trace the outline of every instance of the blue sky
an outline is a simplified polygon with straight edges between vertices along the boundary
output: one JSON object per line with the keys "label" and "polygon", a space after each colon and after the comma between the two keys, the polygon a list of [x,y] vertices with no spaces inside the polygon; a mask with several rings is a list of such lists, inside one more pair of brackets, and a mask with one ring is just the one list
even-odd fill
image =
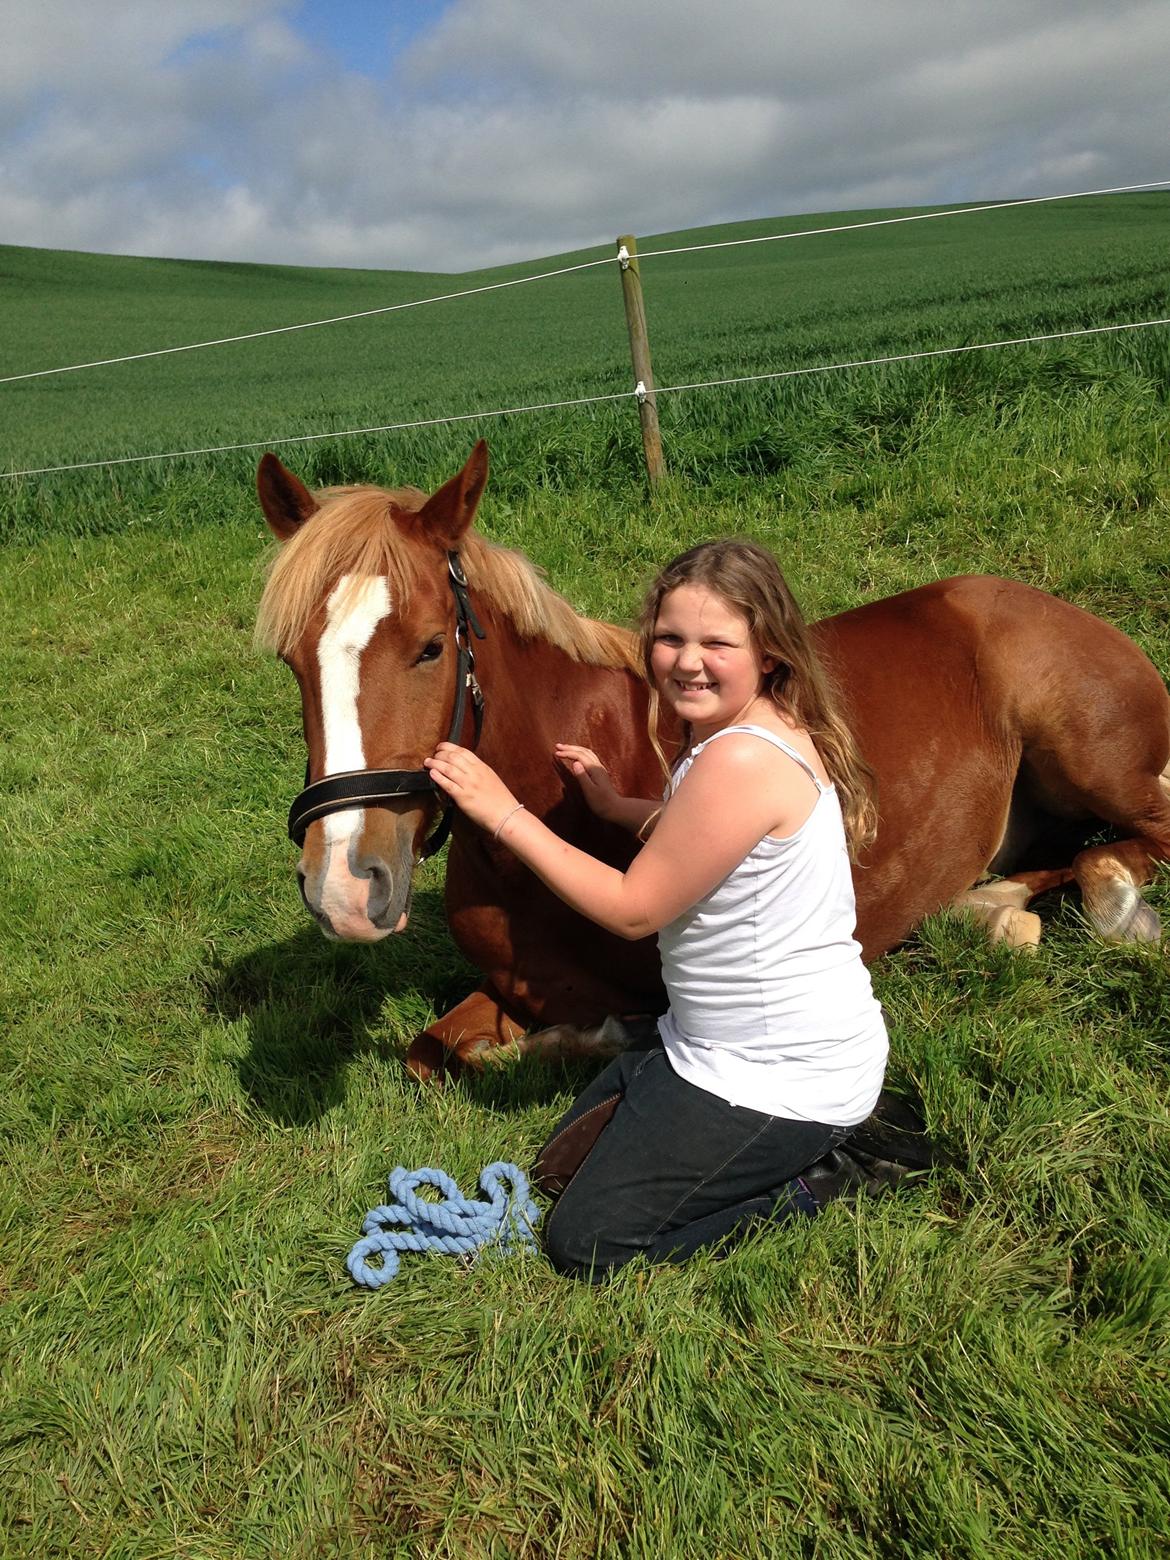
{"label": "blue sky", "polygon": [[19,244],[123,253],[454,272],[609,243],[625,230],[645,235],[713,222],[832,210],[1028,196],[1162,179],[1170,173],[1165,112],[1170,6],[1157,0],[817,0],[563,0],[37,0],[10,12],[0,53],[0,240]]}
{"label": "blue sky", "polygon": [[451,0],[332,0],[307,0],[289,10],[289,17],[296,30],[319,49],[330,52],[349,69],[379,79],[387,74],[393,63],[414,40],[432,29]]}

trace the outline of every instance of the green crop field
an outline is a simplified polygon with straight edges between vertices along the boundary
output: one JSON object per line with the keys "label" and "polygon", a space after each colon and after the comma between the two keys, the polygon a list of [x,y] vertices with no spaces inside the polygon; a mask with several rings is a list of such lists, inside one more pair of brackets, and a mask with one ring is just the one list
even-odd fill
{"label": "green crop field", "polygon": [[[1170,978],[1163,949],[1105,947],[1087,931],[1074,896],[1043,903],[1044,941],[1031,957],[992,947],[966,922],[942,915],[873,969],[893,1034],[892,1081],[918,1091],[948,1164],[910,1194],[826,1214],[677,1271],[634,1267],[596,1290],[559,1280],[536,1255],[479,1264],[416,1257],[376,1296],[352,1288],[343,1259],[393,1165],[441,1164],[467,1191],[490,1159],[527,1161],[586,1074],[510,1060],[446,1092],[410,1086],[400,1061],[413,1034],[475,984],[442,922],[440,862],[423,868],[408,934],[371,948],[326,944],[300,908],[283,816],[304,768],[295,684],[249,643],[267,547],[252,488],[257,450],[0,481],[4,634],[0,638],[0,1155],[0,1557],[640,1556],[1073,1557],[1165,1555],[1170,1521]],[[771,545],[814,616],[945,574],[981,569],[1027,579],[1108,617],[1170,672],[1169,336],[1166,327],[661,397],[670,482],[648,503],[632,402],[288,446],[281,455],[309,481],[439,482],[484,434],[494,467],[480,522],[491,537],[524,548],[582,611],[627,619],[655,563],[706,535],[745,531]],[[665,386],[1167,316],[1170,195],[1101,198],[663,258],[642,263],[656,377]],[[618,281],[609,266],[453,302],[201,351],[3,384],[3,470],[248,443],[623,391],[631,378]],[[460,277],[138,260],[0,248],[5,323],[0,377],[339,315],[532,274],[591,254]],[[825,215],[639,240],[642,250],[835,224]],[[1148,892],[1166,920],[1170,875]]]}

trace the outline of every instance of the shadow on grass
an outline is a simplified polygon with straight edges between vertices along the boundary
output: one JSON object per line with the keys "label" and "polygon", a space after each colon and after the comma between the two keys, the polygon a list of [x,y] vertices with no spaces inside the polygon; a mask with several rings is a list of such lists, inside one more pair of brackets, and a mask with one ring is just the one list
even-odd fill
{"label": "shadow on grass", "polygon": [[415,895],[421,936],[396,938],[364,946],[329,942],[309,921],[293,936],[252,950],[235,961],[213,964],[204,975],[206,1011],[248,1026],[249,1048],[236,1064],[242,1088],[262,1113],[285,1125],[308,1125],[345,1100],[347,1064],[366,1054],[400,1055],[401,1040],[468,994],[476,979],[450,942],[436,950],[433,929],[442,925],[441,893],[433,891]]}
{"label": "shadow on grass", "polygon": [[[345,1101],[349,1063],[371,1053],[401,1061],[412,1036],[468,995],[478,979],[445,933],[441,890],[424,890],[415,894],[415,935],[389,938],[372,946],[329,942],[309,920],[294,936],[253,949],[233,962],[214,963],[204,975],[204,1006],[209,1013],[247,1026],[249,1049],[235,1064],[242,1089],[264,1115],[286,1126],[307,1126]],[[596,1063],[553,1064],[507,1053],[478,1073],[467,1071],[447,1086],[461,1089],[482,1106],[502,1113],[546,1104],[567,1089],[575,1094],[597,1071]]]}

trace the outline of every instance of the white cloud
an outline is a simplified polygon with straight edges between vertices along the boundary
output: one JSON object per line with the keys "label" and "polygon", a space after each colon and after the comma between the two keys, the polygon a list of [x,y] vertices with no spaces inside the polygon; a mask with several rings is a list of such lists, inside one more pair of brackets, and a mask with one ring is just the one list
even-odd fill
{"label": "white cloud", "polygon": [[1126,183],[1165,176],[1164,80],[1170,13],[1160,0],[1119,0],[1107,12],[1093,0],[822,0],[817,7],[767,0],[683,0],[631,8],[614,0],[577,0],[552,12],[545,0],[455,0],[387,77],[359,73],[309,48],[289,0],[43,1],[0,50],[0,233],[16,243],[170,255],[448,270],[472,267],[717,220],[866,205],[1049,193],[1086,184]]}
{"label": "white cloud", "polygon": [[221,32],[235,32],[280,11],[274,0],[136,0],[95,3],[91,0],[37,0],[36,6],[28,5],[19,21],[11,13],[5,26],[4,47],[0,52],[0,93],[5,99],[22,98],[27,101],[46,91],[64,90],[88,101],[106,93],[126,91],[133,100],[175,53],[197,39]]}

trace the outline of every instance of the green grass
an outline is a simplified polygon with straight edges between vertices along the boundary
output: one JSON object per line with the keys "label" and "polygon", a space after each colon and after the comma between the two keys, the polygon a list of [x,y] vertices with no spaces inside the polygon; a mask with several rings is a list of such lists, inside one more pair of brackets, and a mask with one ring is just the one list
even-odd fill
{"label": "green grass", "polygon": [[[932,222],[645,260],[642,266],[657,383],[668,385],[1165,316],[1170,194],[1154,193],[952,217]],[[523,287],[321,329],[4,386],[6,470],[326,432],[629,390],[632,378],[616,269],[603,267]],[[876,432],[904,444],[933,396],[953,419],[996,400],[1014,406],[1025,385],[1044,396],[1103,383],[1164,399],[1170,378],[1167,331],[1157,331],[881,370],[663,397],[660,409],[671,469],[706,483],[732,474],[774,479],[801,469],[819,483],[822,454],[867,456]],[[0,376],[339,315],[550,269],[547,261],[458,277],[171,262],[0,248],[7,317]],[[633,404],[622,404],[291,448],[316,484],[408,472],[419,482],[438,481],[484,431],[497,454],[497,492],[591,486],[622,492],[640,476],[641,451]],[[122,529],[128,510],[154,515],[256,465],[252,453],[0,485],[0,535],[30,537],[59,529]],[[834,224],[832,215],[733,225],[642,241],[643,250]]]}
{"label": "green grass", "polygon": [[[416,1092],[400,1066],[411,1035],[474,983],[442,924],[440,866],[423,869],[409,935],[370,949],[325,944],[299,908],[282,820],[303,765],[295,685],[248,643],[264,542],[244,457],[25,483],[6,491],[0,675],[0,1012],[0,1555],[18,1557],[629,1556],[1157,1556],[1170,1529],[1170,1140],[1167,959],[1161,951],[1103,948],[1068,897],[1045,906],[1045,941],[1031,959],[990,948],[966,923],[941,917],[874,971],[893,1029],[893,1081],[917,1087],[950,1163],[911,1196],[852,1209],[675,1272],[633,1268],[597,1291],[567,1284],[533,1256],[478,1266],[416,1258],[377,1296],[352,1289],[342,1260],[393,1164],[440,1163],[468,1189],[489,1159],[528,1160],[585,1075],[511,1062],[458,1090]],[[633,411],[512,421],[489,430],[495,468],[481,520],[494,538],[524,547],[583,610],[626,617],[656,562],[704,535],[743,530],[775,546],[801,598],[817,614],[944,573],[985,569],[1029,579],[1106,615],[1170,668],[1165,344],[1156,331],[1134,339],[794,382],[776,389],[663,401],[674,479],[652,507],[643,502]],[[1020,331],[1164,312],[1164,196],[987,217],[660,262],[644,274],[660,381]],[[9,396],[8,465],[307,428],[609,387],[627,378],[616,281],[607,273],[495,295],[476,317],[442,305],[345,341],[328,333],[61,379]],[[450,286],[450,280],[6,253],[8,371],[335,312]],[[306,449],[288,459],[314,482],[355,475],[435,482],[465,456],[474,428]],[[1165,874],[1150,899],[1170,914]]]}

